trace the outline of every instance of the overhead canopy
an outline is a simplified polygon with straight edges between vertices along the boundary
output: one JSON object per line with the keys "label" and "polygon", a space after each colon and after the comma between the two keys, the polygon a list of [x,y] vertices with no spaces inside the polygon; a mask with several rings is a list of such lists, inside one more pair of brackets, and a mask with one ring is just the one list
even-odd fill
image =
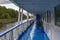
{"label": "overhead canopy", "polygon": [[46,11],[50,8],[56,7],[55,6],[60,4],[60,0],[9,0],[11,1],[20,7],[24,9],[29,12],[34,13],[40,13],[44,11]]}

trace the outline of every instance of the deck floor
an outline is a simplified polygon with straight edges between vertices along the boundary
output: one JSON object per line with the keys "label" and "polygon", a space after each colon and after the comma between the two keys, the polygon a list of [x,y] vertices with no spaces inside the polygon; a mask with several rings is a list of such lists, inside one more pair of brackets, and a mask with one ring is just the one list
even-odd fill
{"label": "deck floor", "polygon": [[[33,24],[23,36],[24,37],[17,39],[20,40],[49,40],[49,38],[45,32],[44,33],[44,29],[43,26],[37,27],[36,28],[36,24]],[[33,25],[33,29],[32,27]]]}

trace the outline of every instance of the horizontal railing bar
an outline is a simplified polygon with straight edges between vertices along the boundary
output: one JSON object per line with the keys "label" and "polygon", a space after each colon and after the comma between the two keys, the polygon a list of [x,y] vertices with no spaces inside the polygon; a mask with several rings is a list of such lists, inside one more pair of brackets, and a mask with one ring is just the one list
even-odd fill
{"label": "horizontal railing bar", "polygon": [[22,38],[22,37],[29,29],[30,27],[32,30],[31,26],[33,25],[34,21],[29,25],[30,26],[26,29],[28,30],[26,30],[20,35],[19,36],[18,40],[21,38]]}
{"label": "horizontal railing bar", "polygon": [[[0,38],[1,37],[5,35],[11,31],[12,31],[16,28],[25,23],[27,23],[27,19],[26,21],[22,23],[18,23],[17,21],[17,25],[16,25],[13,27],[7,30],[0,34]],[[30,18],[29,21],[31,20]],[[23,21],[24,21],[24,20],[23,19]]]}

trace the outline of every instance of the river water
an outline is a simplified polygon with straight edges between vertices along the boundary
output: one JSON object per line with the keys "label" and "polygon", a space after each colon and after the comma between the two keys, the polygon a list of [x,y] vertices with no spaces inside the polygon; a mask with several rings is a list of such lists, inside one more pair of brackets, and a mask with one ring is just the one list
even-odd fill
{"label": "river water", "polygon": [[1,33],[14,26],[16,24],[14,23],[7,23],[9,24],[4,24],[2,28],[0,28],[0,33]]}

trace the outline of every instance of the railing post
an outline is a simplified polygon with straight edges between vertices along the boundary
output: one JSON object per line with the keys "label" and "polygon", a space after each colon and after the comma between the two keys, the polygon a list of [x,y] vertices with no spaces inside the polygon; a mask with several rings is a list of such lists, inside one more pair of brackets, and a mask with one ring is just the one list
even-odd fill
{"label": "railing post", "polygon": [[[21,19],[22,24],[23,22],[23,10],[22,8]],[[24,25],[23,24],[21,25],[22,29],[24,29]],[[23,30],[22,31],[23,33]]]}
{"label": "railing post", "polygon": [[13,29],[11,32],[11,40],[14,40],[13,35]]}
{"label": "railing post", "polygon": [[19,35],[19,27],[17,27],[18,37]]}
{"label": "railing post", "polygon": [[4,40],[7,40],[6,35],[4,36]]}
{"label": "railing post", "polygon": [[[18,18],[18,22],[22,21],[23,19],[23,9],[22,9],[19,8]],[[20,11],[22,10],[22,12]]]}
{"label": "railing post", "polygon": [[[21,9],[19,8],[18,18],[18,22],[21,23],[22,23],[23,17],[23,9]],[[19,27],[18,29],[18,36],[19,34]]]}
{"label": "railing post", "polygon": [[[18,18],[18,22],[20,25],[21,21],[21,10],[19,6],[19,9]],[[19,36],[19,27],[17,28],[18,34]]]}

